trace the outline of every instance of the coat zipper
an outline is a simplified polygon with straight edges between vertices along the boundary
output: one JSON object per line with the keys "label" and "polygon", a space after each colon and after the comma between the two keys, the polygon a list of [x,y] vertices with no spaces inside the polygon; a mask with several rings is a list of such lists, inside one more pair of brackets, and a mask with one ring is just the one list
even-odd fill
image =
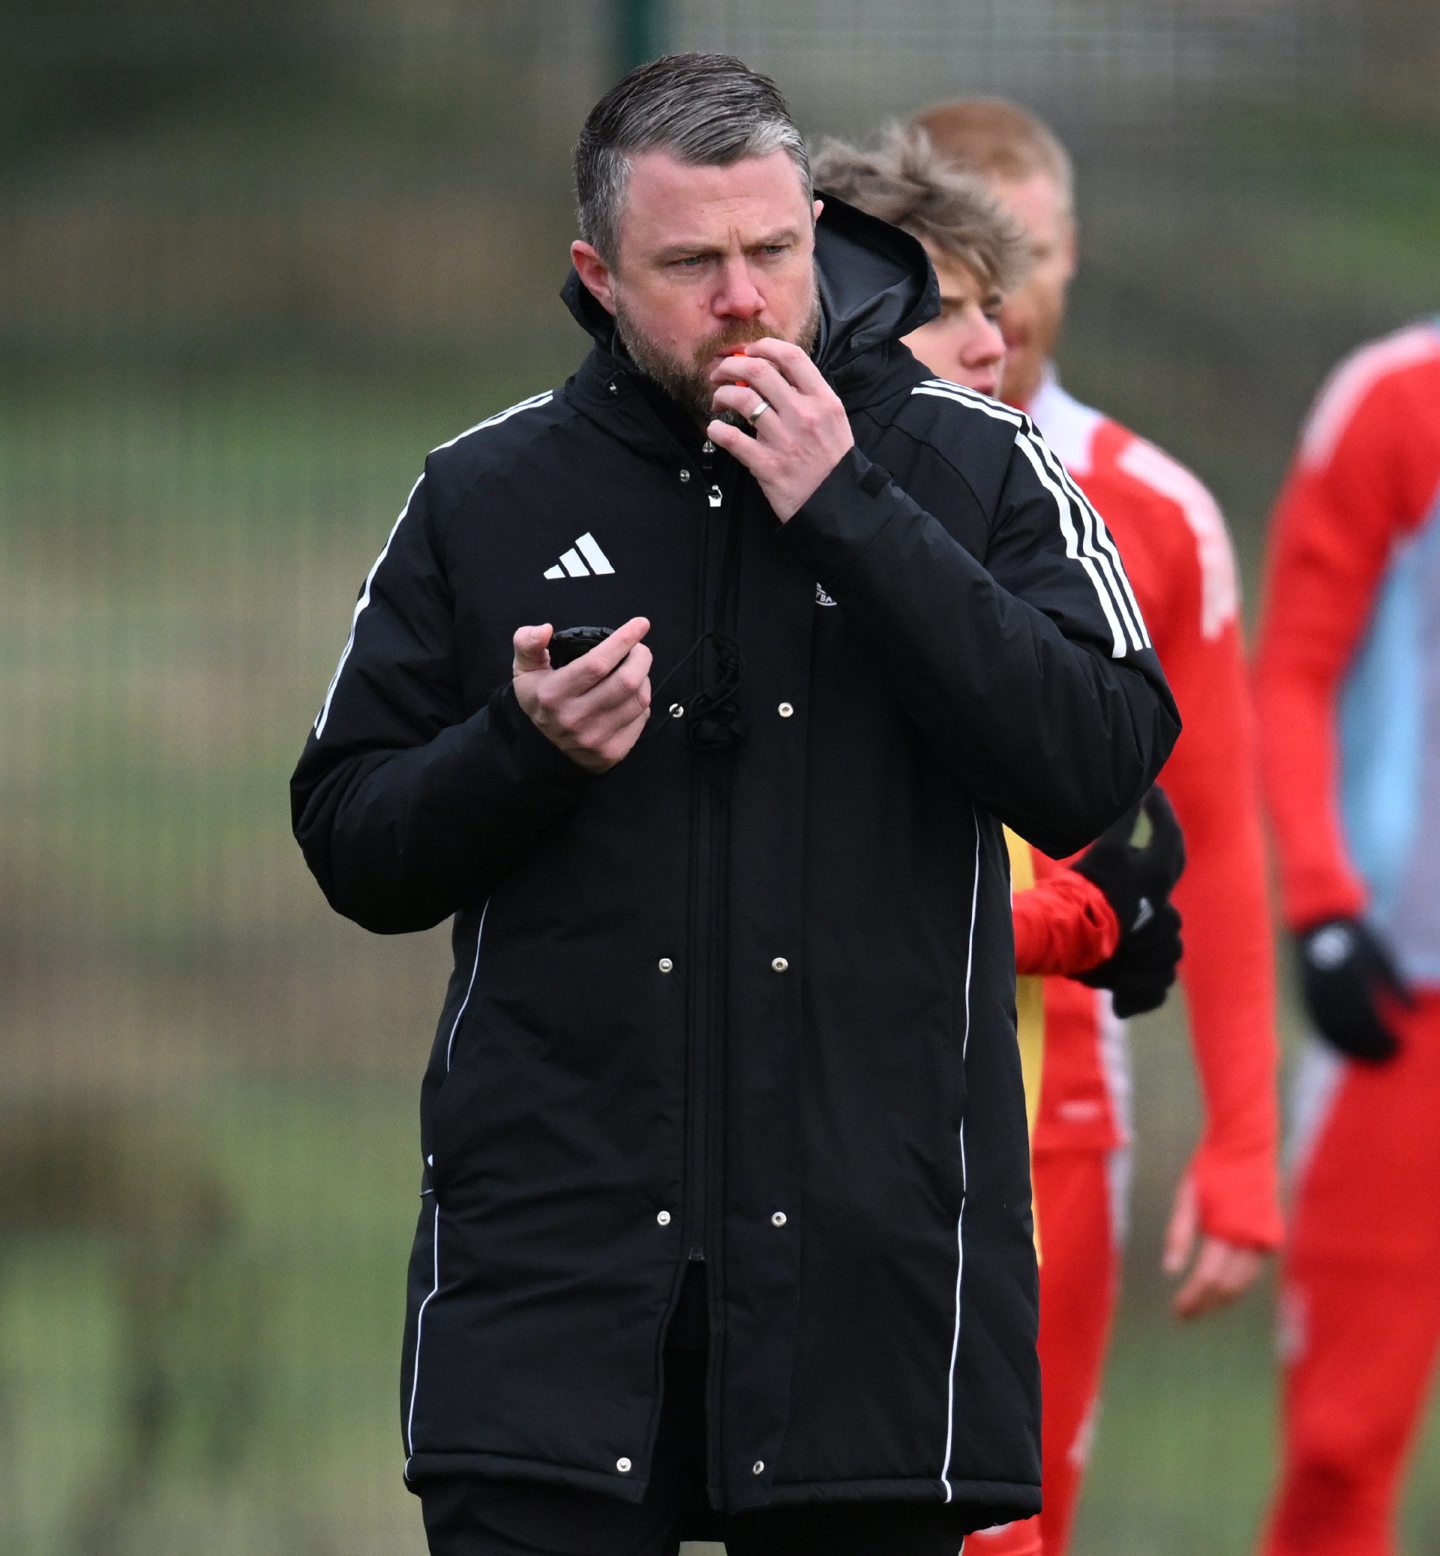
{"label": "coat zipper", "polygon": [[[687,1138],[685,1196],[689,1262],[701,1262],[706,1256],[709,1163],[711,1158],[710,1107],[712,1052],[717,1044],[714,1026],[719,988],[715,926],[718,823],[722,810],[719,783],[721,772],[716,753],[697,752],[693,758],[692,781],[695,820],[692,832],[691,872],[693,912],[690,964],[694,970],[689,1001],[689,1043],[687,1055]],[[711,621],[712,539],[717,529],[716,513],[724,514],[723,493],[714,478],[714,445],[707,439],[702,448],[700,467],[706,488],[705,532],[699,589],[701,626]],[[701,679],[708,649],[702,649]]]}

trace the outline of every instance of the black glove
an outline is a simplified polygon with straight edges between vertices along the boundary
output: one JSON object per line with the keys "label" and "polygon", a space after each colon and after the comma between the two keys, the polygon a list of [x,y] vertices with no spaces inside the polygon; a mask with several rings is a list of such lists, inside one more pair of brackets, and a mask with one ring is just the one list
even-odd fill
{"label": "black glove", "polygon": [[1081,976],[1078,981],[1111,991],[1115,1016],[1124,1019],[1158,1008],[1162,1004],[1175,981],[1182,952],[1181,915],[1170,900],[1164,899],[1146,923],[1121,941],[1115,953],[1105,962]]}
{"label": "black glove", "polygon": [[[1146,797],[1109,828],[1070,867],[1098,886],[1115,912],[1121,931],[1121,943],[1150,920],[1160,902],[1167,898],[1183,871],[1185,860],[1184,839],[1170,803],[1159,788],[1151,788]],[[1142,815],[1148,824],[1148,834],[1139,845],[1134,841],[1142,826]]]}
{"label": "black glove", "polygon": [[1381,1006],[1385,996],[1407,1006],[1412,998],[1397,974],[1382,943],[1359,918],[1340,917],[1320,922],[1296,934],[1301,968],[1301,991],[1309,1017],[1320,1037],[1345,1056],[1368,1064],[1383,1064],[1398,1054],[1400,1043]]}
{"label": "black glove", "polygon": [[[1115,1014],[1124,1019],[1159,1007],[1174,982],[1182,950],[1180,914],[1168,897],[1184,869],[1185,853],[1182,832],[1168,799],[1158,787],[1150,790],[1142,801],[1103,834],[1071,867],[1099,887],[1117,916],[1122,934],[1113,956],[1078,977],[1082,983],[1112,991]],[[1137,844],[1137,831],[1149,833]]]}

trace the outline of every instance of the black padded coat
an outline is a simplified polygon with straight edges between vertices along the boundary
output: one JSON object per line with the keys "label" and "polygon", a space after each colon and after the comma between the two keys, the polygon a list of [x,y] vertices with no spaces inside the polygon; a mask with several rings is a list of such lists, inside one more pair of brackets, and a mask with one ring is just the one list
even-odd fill
{"label": "black padded coat", "polygon": [[[1177,735],[1177,717],[1110,539],[1025,418],[994,402],[930,378],[897,340],[936,311],[936,283],[917,243],[831,200],[817,235],[825,327],[817,360],[849,411],[857,446],[783,527],[753,480],[640,378],[573,274],[565,296],[595,344],[572,380],[489,418],[432,453],[362,591],[345,651],[293,780],[293,826],[333,907],[380,933],[421,929],[453,916],[454,966],[422,1086],[422,1206],[411,1264],[401,1399],[407,1478],[467,1472],[529,1478],[641,1499],[650,1469],[662,1384],[664,1332],[689,1261],[704,1259],[712,1339],[708,1397],[710,1498],[725,1510],[829,1499],[965,1500],[1000,1522],[1039,1508],[1036,1288],[1003,821],[1052,855],[1084,845],[1150,784]],[[510,689],[513,631],[524,623],[617,624],[650,616],[657,705],[636,749],[603,777],[585,774],[534,730]]]}

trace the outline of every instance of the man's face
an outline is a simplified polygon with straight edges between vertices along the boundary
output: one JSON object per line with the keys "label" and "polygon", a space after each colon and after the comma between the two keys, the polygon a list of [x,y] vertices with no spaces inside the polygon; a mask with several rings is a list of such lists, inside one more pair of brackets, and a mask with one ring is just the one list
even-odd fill
{"label": "man's face", "polygon": [[1001,371],[1005,363],[1005,345],[998,322],[1003,299],[997,289],[985,287],[975,273],[954,258],[927,244],[926,248],[939,280],[941,303],[940,316],[904,337],[904,342],[924,366],[938,376],[994,396],[1000,393]]}
{"label": "man's face", "polygon": [[694,167],[658,149],[634,157],[620,223],[617,263],[608,266],[588,243],[572,244],[572,254],[583,283],[616,318],[618,333],[638,366],[703,422],[710,419],[714,386],[708,376],[716,361],[738,346],[769,335],[812,349],[820,328],[813,225],[821,204],[807,202],[800,172],[785,151],[744,159],[725,167]]}
{"label": "man's face", "polygon": [[1067,289],[1075,270],[1075,234],[1072,216],[1054,179],[1039,172],[1022,181],[990,180],[990,191],[1025,228],[1031,242],[1033,265],[1024,281],[1004,298],[1000,321],[1007,349],[1004,391],[1007,401],[1021,407],[1029,403],[1039,386],[1045,365],[1052,355],[1064,317]]}

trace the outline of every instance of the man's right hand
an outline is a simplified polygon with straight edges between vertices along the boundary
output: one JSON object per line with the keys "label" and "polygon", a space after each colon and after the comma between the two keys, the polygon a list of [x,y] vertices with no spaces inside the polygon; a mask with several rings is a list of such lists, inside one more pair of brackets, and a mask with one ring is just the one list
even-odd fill
{"label": "man's right hand", "polygon": [[1370,929],[1358,918],[1338,917],[1312,926],[1296,935],[1301,965],[1301,989],[1309,1017],[1320,1037],[1345,1056],[1369,1064],[1383,1064],[1397,1055],[1400,1045],[1385,1003],[1408,1005],[1412,998],[1395,970],[1386,949]]}
{"label": "man's right hand", "polygon": [[521,627],[514,635],[514,687],[518,704],[543,735],[581,767],[596,773],[607,772],[630,752],[648,721],[651,697],[650,671],[653,655],[641,641],[651,627],[648,619],[637,616],[615,630],[608,638],[567,666],[552,668],[547,650],[554,629],[551,624]]}

